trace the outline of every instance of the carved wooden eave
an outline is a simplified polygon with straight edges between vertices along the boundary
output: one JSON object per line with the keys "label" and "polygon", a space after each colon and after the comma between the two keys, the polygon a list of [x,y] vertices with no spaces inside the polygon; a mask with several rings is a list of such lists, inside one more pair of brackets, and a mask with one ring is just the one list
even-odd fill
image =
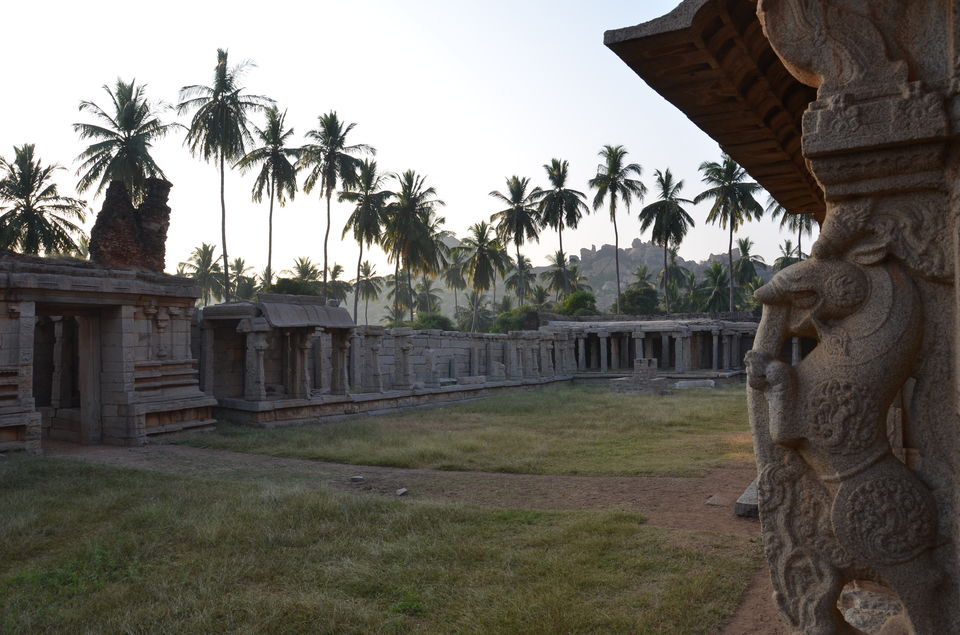
{"label": "carved wooden eave", "polygon": [[676,106],[749,172],[780,204],[792,213],[813,213],[821,222],[825,213],[823,193],[810,171],[801,150],[801,118],[809,103],[816,98],[816,91],[793,78],[773,51],[756,16],[756,3],[749,0],[685,0],[669,14],[644,24],[605,32],[604,43],[659,94]]}

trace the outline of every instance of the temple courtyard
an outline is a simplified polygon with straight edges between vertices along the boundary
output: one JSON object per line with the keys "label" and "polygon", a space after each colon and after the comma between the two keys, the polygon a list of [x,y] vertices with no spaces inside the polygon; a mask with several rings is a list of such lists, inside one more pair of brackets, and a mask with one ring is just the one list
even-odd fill
{"label": "temple courtyard", "polygon": [[606,385],[569,384],[529,389],[455,405],[310,425],[267,429],[221,423],[210,433],[186,433],[138,448],[46,442],[44,458],[13,452],[0,459],[0,480],[13,486],[0,489],[0,533],[10,538],[0,545],[0,632],[70,631],[431,632],[628,632],[713,633],[776,632],[768,582],[762,570],[758,522],[734,516],[733,503],[755,474],[742,385],[664,395],[612,394]]}

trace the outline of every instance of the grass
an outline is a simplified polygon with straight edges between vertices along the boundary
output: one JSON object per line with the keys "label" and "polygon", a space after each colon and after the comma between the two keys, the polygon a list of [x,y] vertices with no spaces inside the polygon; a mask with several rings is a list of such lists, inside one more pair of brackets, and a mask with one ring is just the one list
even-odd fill
{"label": "grass", "polygon": [[710,633],[733,611],[759,561],[759,547],[745,537],[649,528],[638,513],[622,511],[559,512],[507,511],[361,497],[290,486],[237,483],[97,467],[61,459],[9,455],[0,466],[0,632],[85,632],[548,633],[573,632]]}
{"label": "grass", "polygon": [[611,394],[608,389],[579,386],[562,386],[507,394],[480,401],[441,408],[296,427],[262,429],[221,422],[214,433],[188,437],[184,442],[195,446],[261,454],[366,465],[540,474],[641,475],[698,476],[719,465],[732,463],[749,464],[753,459],[743,387],[731,387],[713,390],[687,390],[667,396]]}

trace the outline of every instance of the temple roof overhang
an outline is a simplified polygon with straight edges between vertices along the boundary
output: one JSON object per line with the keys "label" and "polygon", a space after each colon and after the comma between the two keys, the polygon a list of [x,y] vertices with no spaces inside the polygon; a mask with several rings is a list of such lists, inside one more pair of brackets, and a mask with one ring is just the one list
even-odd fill
{"label": "temple roof overhang", "polygon": [[203,308],[203,320],[239,320],[247,318],[263,318],[270,327],[283,329],[290,328],[303,328],[352,329],[356,326],[346,309],[332,304],[327,304],[320,297],[274,294],[258,294],[256,301],[243,301],[210,306]]}
{"label": "temple roof overhang", "polygon": [[749,0],[685,0],[670,13],[647,23],[605,32],[604,43],[658,93],[678,108],[741,165],[787,210],[794,213],[813,213],[821,221],[825,212],[823,193],[810,171],[801,151],[801,118],[809,103],[816,98],[816,91],[796,80],[785,68],[764,34],[756,14],[756,3]]}

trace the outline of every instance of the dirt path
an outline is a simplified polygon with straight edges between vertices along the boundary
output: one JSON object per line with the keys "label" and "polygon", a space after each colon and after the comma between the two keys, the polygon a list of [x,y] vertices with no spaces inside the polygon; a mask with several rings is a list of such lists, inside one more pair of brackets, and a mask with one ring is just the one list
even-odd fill
{"label": "dirt path", "polygon": [[[676,478],[670,477],[560,476],[447,471],[351,465],[160,444],[131,448],[45,443],[45,454],[100,464],[172,474],[221,479],[297,484],[309,487],[329,487],[362,495],[396,496],[397,489],[407,488],[407,498],[491,507],[554,510],[624,508],[641,512],[651,525],[692,530],[705,530],[759,537],[759,523],[739,518],[732,513],[733,503],[756,473],[751,467],[718,468],[703,477]],[[729,635],[783,633],[770,598],[772,591],[765,569],[756,576],[740,608],[722,633]],[[704,503],[713,495],[726,504],[712,507]],[[351,483],[350,476],[364,476],[363,483]]]}

